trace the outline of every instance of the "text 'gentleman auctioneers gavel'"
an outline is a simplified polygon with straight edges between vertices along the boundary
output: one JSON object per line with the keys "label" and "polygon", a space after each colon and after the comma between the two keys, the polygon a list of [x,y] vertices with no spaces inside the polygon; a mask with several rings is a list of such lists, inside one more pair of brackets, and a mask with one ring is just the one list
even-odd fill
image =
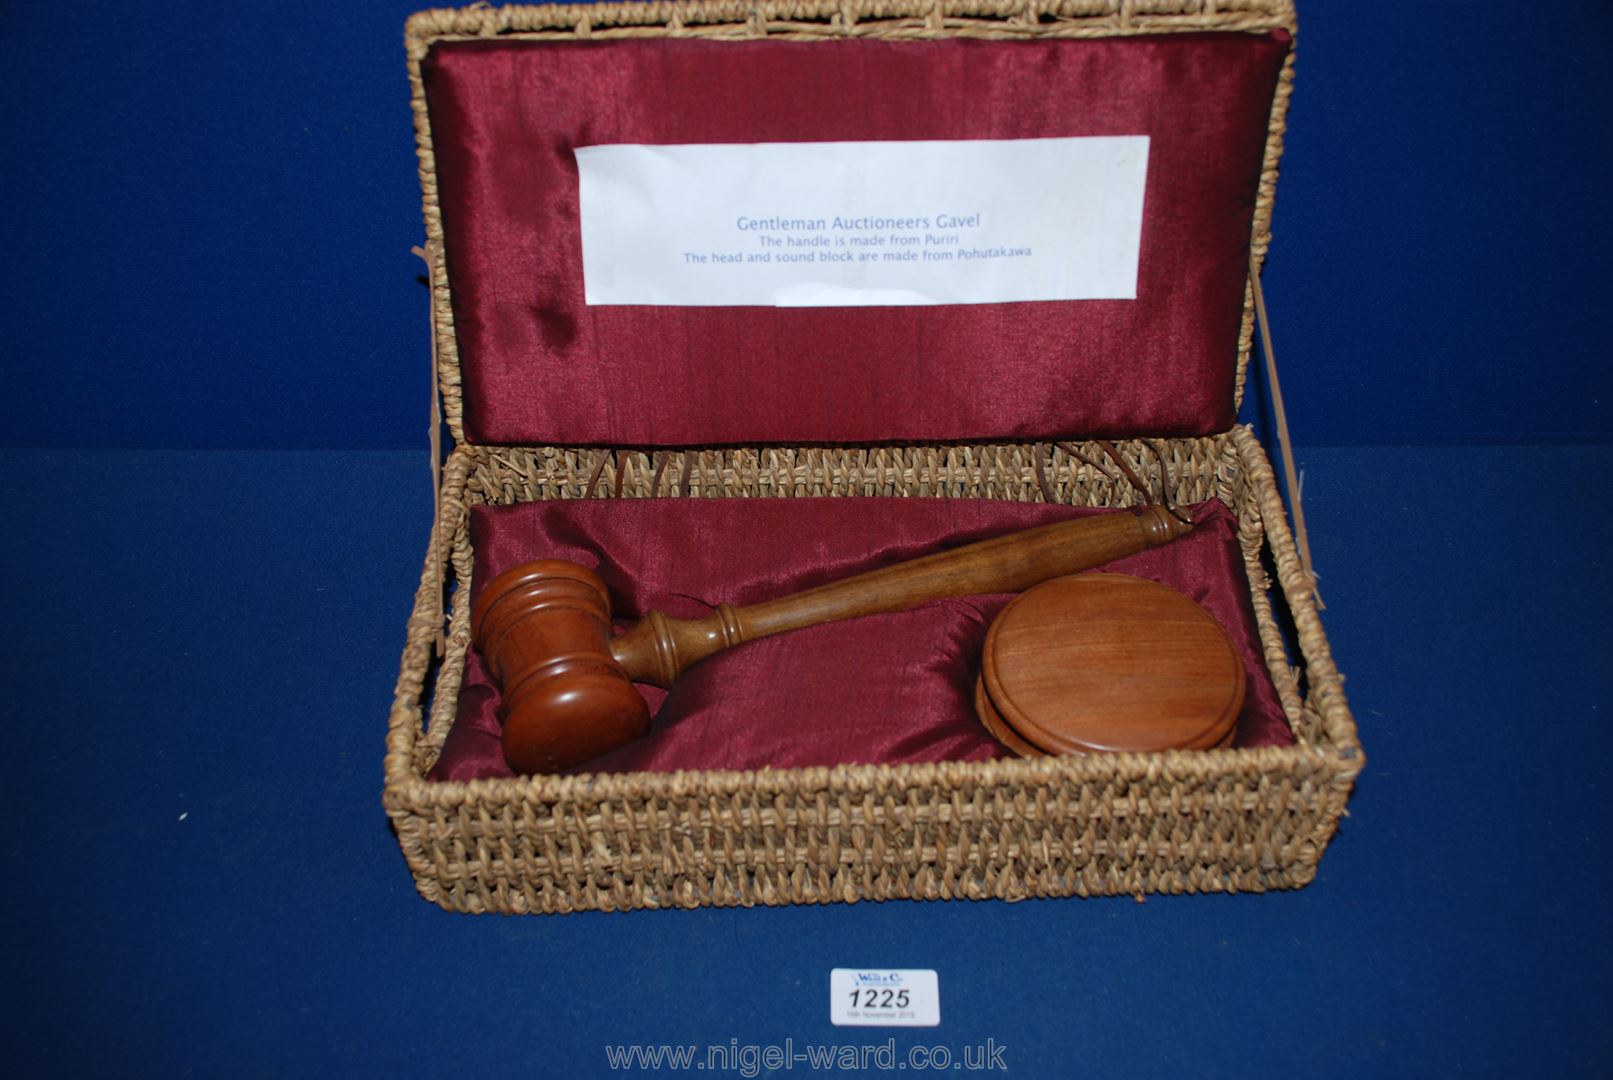
{"label": "text 'gentleman auctioneers gavel'", "polygon": [[1191,531],[1192,524],[1157,506],[1042,526],[889,566],[771,601],[737,609],[722,603],[705,619],[675,620],[656,610],[613,639],[607,588],[595,573],[568,561],[546,560],[525,563],[495,578],[480,594],[473,608],[472,633],[502,690],[503,748],[510,766],[519,773],[562,772],[646,734],[649,724],[648,705],[631,683],[639,681],[669,688],[683,670],[720,650],[758,638],[841,619],[903,610],[943,597],[1016,592],[1168,542]]}

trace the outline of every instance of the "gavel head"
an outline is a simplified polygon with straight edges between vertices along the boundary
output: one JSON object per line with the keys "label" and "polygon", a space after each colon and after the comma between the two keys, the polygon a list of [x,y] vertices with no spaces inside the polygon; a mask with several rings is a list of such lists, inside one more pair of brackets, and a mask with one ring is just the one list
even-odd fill
{"label": "gavel head", "polygon": [[494,579],[482,591],[472,609],[472,636],[502,689],[503,750],[510,765],[518,774],[561,772],[647,733],[649,722],[648,707],[610,651],[611,626],[608,590],[597,576],[581,566],[558,560],[528,562]]}

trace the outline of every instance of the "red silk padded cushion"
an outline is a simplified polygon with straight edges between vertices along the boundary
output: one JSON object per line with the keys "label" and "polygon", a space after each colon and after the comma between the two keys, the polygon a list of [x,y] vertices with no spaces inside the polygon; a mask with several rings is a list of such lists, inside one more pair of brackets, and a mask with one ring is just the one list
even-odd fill
{"label": "red silk padded cushion", "polygon": [[[640,686],[654,714],[650,736],[589,762],[577,772],[669,771],[991,759],[1011,755],[984,731],[974,713],[973,690],[987,627],[1010,595],[944,599],[908,611],[831,623],[742,644],[692,667],[670,691]],[[560,501],[471,510],[476,584],[532,558],[565,558],[597,571],[609,587],[618,630],[653,607],[677,618],[702,617],[721,602],[744,606],[919,555],[1023,528],[1102,511],[1009,501],[902,498],[786,499],[669,499]],[[1215,615],[1245,659],[1248,687],[1235,746],[1289,745],[1293,741],[1263,659],[1234,522],[1224,505],[1214,501],[1195,509],[1196,531],[1166,546],[1118,560],[1106,569],[1146,577],[1181,591]],[[458,716],[430,778],[459,781],[511,775],[501,753],[496,688],[474,649],[467,660]]]}
{"label": "red silk padded cushion", "polygon": [[[1082,40],[719,42],[667,38],[598,42],[467,41],[437,44],[423,63],[464,387],[466,437],[489,444],[691,445],[1039,438],[1051,435],[1193,435],[1224,431],[1234,421],[1234,371],[1252,217],[1274,90],[1289,44],[1287,34],[1204,33]],[[1142,134],[1151,137],[1137,299],[914,307],[821,308],[585,306],[574,149],[588,145],[1019,138]]]}

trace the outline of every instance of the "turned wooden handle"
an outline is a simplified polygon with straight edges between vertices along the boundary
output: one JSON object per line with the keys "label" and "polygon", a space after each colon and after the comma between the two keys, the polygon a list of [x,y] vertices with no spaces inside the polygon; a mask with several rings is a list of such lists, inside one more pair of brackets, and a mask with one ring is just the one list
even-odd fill
{"label": "turned wooden handle", "polygon": [[906,609],[936,598],[987,593],[1020,592],[1042,582],[1086,570],[1181,536],[1193,527],[1161,507],[1078,519],[1036,528],[884,568],[739,610],[724,604],[703,620],[674,620],[655,610],[617,639],[612,640],[609,595],[603,580],[580,565],[552,560],[522,564],[487,583],[472,608],[472,636],[500,687],[504,752],[512,768],[520,773],[552,773],[572,768],[644,734],[650,724],[647,706],[633,681],[670,687],[684,669],[721,649],[753,639],[834,620]]}
{"label": "turned wooden handle", "polygon": [[904,610],[938,598],[983,594],[1020,592],[1045,581],[1097,567],[1120,557],[1164,544],[1190,531],[1193,526],[1160,506],[1089,517],[1038,527],[875,570],[778,599],[738,609],[722,603],[709,617],[677,621],[656,610],[609,644],[612,655],[631,680],[670,688],[683,670],[718,651],[745,641],[841,619]]}

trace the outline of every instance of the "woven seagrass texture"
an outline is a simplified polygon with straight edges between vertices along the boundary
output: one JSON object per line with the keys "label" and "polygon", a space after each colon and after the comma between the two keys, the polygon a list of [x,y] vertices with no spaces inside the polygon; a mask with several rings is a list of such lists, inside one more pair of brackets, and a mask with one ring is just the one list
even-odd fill
{"label": "woven seagrass texture", "polygon": [[[407,33],[432,288],[434,344],[445,417],[458,444],[444,468],[437,514],[408,632],[387,738],[384,801],[420,893],[451,911],[516,913],[923,898],[973,898],[1268,890],[1306,885],[1336,827],[1363,761],[1355,729],[1266,457],[1247,428],[1212,438],[1122,441],[1115,448],[1126,469],[1092,441],[977,445],[658,450],[464,445],[458,368],[431,139],[418,64],[434,40],[503,36],[551,39],[701,35],[711,39],[965,36],[1006,38],[1296,28],[1289,0],[1061,0],[1042,3],[848,0],[843,3],[683,3],[491,8],[425,12],[410,19]],[[1297,742],[1293,747],[890,766],[537,777],[445,783],[424,780],[455,717],[469,643],[470,507],[551,499],[797,497],[985,498],[1121,507],[1168,496],[1173,503],[1219,498],[1235,511],[1265,657]],[[1293,70],[1288,61],[1274,101],[1252,238],[1256,266],[1269,245],[1272,197]],[[1254,320],[1246,297],[1237,371],[1240,399]],[[443,655],[434,648],[447,620]]]}
{"label": "woven seagrass texture", "polygon": [[[606,40],[614,38],[696,37],[714,40],[774,39],[808,41],[858,37],[901,39],[964,37],[992,39],[1081,38],[1202,31],[1263,32],[1279,29],[1298,32],[1290,0],[841,0],[795,0],[791,2],[692,2],[481,7],[424,11],[409,18],[406,39],[428,251],[441,252],[443,237],[434,148],[419,64],[436,41],[492,37],[537,40]],[[464,444],[461,376],[448,281],[442,258],[429,258],[436,360],[445,420],[456,442]],[[1293,80],[1293,54],[1291,50],[1275,89],[1253,220],[1250,254],[1257,269],[1269,249],[1276,180]],[[1235,395],[1242,402],[1254,327],[1253,300],[1246,288],[1238,342]]]}
{"label": "woven seagrass texture", "polygon": [[[648,455],[587,450],[461,447],[449,459],[437,524],[410,627],[388,738],[385,802],[422,895],[452,910],[513,912],[920,898],[969,898],[1267,890],[1307,884],[1339,820],[1362,760],[1351,716],[1284,519],[1269,465],[1253,435],[1241,428],[1214,439],[1119,443],[1117,448],[1157,499],[1168,471],[1173,501],[1220,497],[1236,511],[1269,666],[1298,741],[1294,747],[926,765],[550,777],[430,784],[424,778],[454,717],[470,637],[464,588],[453,591],[446,656],[433,662],[445,586],[468,582],[473,559],[468,530],[469,507],[550,498],[667,496],[668,474],[679,469],[671,494],[693,497],[986,497],[1123,506],[1142,496],[1104,466],[1097,444],[705,451],[697,454],[684,490],[681,463],[659,470]],[[1268,569],[1288,598],[1303,667],[1294,667],[1267,591]]]}

